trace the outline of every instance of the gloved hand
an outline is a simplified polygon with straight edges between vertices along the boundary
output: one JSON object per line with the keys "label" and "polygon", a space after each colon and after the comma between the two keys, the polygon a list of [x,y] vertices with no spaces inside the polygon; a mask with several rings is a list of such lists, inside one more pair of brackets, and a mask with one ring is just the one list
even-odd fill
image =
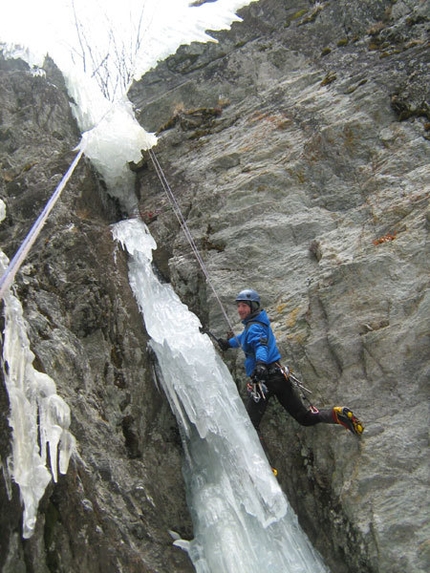
{"label": "gloved hand", "polygon": [[217,342],[222,351],[226,351],[231,348],[229,343],[228,340],[220,338],[219,339],[218,337]]}
{"label": "gloved hand", "polygon": [[258,382],[263,382],[267,381],[268,377],[268,370],[266,365],[262,363],[257,363],[255,368],[251,376],[251,380]]}

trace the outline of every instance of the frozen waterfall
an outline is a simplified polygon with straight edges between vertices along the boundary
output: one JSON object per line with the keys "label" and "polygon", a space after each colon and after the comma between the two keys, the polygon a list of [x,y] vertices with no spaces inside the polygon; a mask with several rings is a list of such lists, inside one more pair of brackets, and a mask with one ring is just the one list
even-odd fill
{"label": "frozen waterfall", "polygon": [[179,299],[170,285],[161,283],[152,271],[152,251],[156,245],[145,224],[137,218],[119,223],[113,227],[114,238],[124,246],[130,255],[129,272],[130,283],[143,315],[160,370],[162,384],[180,428],[185,454],[185,471],[190,511],[193,517],[195,538],[191,541],[178,540],[174,543],[188,552],[198,573],[240,572],[315,573],[327,571],[298,525],[297,520],[274,476],[227,368],[216,352],[208,336],[199,332],[200,322]]}

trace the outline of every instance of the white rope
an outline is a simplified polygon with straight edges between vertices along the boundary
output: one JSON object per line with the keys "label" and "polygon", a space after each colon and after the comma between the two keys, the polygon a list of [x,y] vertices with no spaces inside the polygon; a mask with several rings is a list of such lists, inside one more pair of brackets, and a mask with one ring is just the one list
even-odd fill
{"label": "white rope", "polygon": [[210,278],[208,271],[187,224],[175,197],[171,189],[163,171],[153,150],[149,148],[148,152],[163,188],[167,195],[173,208],[175,214],[180,224],[205,277],[207,282],[211,288],[216,299],[220,307],[224,317],[231,331],[233,332],[233,327],[230,320],[220,299]]}
{"label": "white rope", "polygon": [[44,209],[35,222],[32,227],[21,246],[10,262],[6,270],[0,280],[0,300],[4,298],[5,291],[11,286],[16,274],[32,246],[40,233],[45,222],[50,213],[84,153],[84,149],[81,149],[77,155],[46,205]]}

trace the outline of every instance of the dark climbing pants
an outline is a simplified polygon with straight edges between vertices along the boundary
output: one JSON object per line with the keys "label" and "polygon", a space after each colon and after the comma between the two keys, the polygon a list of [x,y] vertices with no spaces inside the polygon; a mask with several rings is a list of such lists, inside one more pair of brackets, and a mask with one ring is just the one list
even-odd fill
{"label": "dark climbing pants", "polygon": [[332,413],[332,409],[326,409],[315,412],[305,406],[292,383],[289,379],[287,380],[280,370],[276,369],[273,373],[269,373],[269,377],[266,383],[268,389],[268,393],[265,399],[261,398],[257,403],[249,396],[246,408],[252,422],[256,430],[259,431],[259,426],[268,404],[271,397],[275,396],[286,411],[300,424],[304,426],[312,426],[321,423],[335,423]]}

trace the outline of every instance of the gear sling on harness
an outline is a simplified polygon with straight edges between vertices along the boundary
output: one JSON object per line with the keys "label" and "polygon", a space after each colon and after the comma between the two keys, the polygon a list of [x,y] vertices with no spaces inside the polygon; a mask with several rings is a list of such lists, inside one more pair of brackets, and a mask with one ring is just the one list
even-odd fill
{"label": "gear sling on harness", "polygon": [[305,387],[300,380],[295,377],[291,371],[288,366],[282,366],[278,361],[276,364],[283,375],[287,381],[290,380],[294,384],[297,389],[301,391],[301,397],[308,402],[310,410],[314,413],[318,413],[319,411],[310,401],[306,393],[311,394],[311,390]]}

